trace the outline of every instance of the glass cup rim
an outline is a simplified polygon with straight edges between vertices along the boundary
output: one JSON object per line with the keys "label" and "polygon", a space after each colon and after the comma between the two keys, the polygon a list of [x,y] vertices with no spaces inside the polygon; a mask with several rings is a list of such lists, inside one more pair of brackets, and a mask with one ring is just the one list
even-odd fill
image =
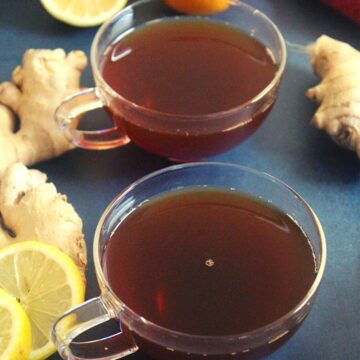
{"label": "glass cup rim", "polygon": [[280,80],[284,72],[286,63],[287,53],[285,42],[282,34],[276,25],[269,17],[259,10],[241,1],[236,0],[231,4],[231,8],[237,7],[245,9],[250,12],[255,16],[259,16],[262,20],[270,25],[276,36],[280,46],[280,61],[278,69],[270,83],[257,94],[246,102],[226,110],[210,113],[190,115],[192,114],[180,114],[163,112],[158,110],[153,110],[135,103],[129,100],[114,90],[104,79],[99,69],[96,59],[98,55],[98,46],[104,33],[110,26],[118,21],[127,10],[149,3],[155,0],[138,0],[127,6],[101,25],[96,33],[91,45],[90,54],[90,58],[91,66],[94,77],[100,84],[106,93],[110,93],[113,98],[118,98],[127,105],[144,113],[159,117],[166,117],[171,116],[172,118],[185,120],[189,121],[194,120],[210,120],[216,118],[230,115],[246,108],[257,102],[263,98],[274,89]]}
{"label": "glass cup rim", "polygon": [[[157,331],[185,339],[204,341],[208,342],[215,341],[227,341],[251,339],[261,335],[265,335],[275,330],[298,314],[314,296],[321,282],[324,273],[327,255],[327,250],[325,236],[320,222],[316,214],[310,206],[299,194],[283,181],[269,174],[243,165],[222,162],[209,161],[202,162],[172,165],[156,171],[142,177],[128,186],[115,197],[108,205],[100,218],[95,231],[93,246],[93,256],[95,269],[98,279],[107,291],[121,306],[121,312],[130,318],[138,320],[148,327]],[[174,172],[178,170],[195,168],[198,167],[216,167],[241,170],[242,171],[270,181],[274,182],[282,188],[292,193],[300,202],[302,206],[311,217],[318,233],[321,257],[319,266],[314,280],[308,291],[303,298],[297,305],[281,317],[272,322],[254,330],[237,334],[215,336],[209,335],[201,335],[186,333],[164,327],[144,318],[122,302],[112,290],[105,277],[101,264],[101,257],[99,251],[99,246],[100,236],[105,220],[119,201],[130,192],[139,185],[151,179],[170,172]]]}

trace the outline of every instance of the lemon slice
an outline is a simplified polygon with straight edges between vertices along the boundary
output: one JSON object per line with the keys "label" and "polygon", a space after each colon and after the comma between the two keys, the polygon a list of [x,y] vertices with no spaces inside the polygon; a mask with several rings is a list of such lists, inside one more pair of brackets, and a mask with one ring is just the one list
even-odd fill
{"label": "lemon slice", "polygon": [[32,338],[29,360],[38,360],[48,358],[56,349],[50,339],[51,328],[56,318],[72,307],[84,301],[84,284],[80,272],[71,258],[54,246],[34,241],[27,241],[8,246],[0,250],[0,288],[4,289],[18,300],[27,314],[30,321]]}
{"label": "lemon slice", "polygon": [[95,26],[101,24],[123,8],[126,4],[128,0],[41,0],[41,2],[48,13],[58,20],[74,26],[82,27]]}
{"label": "lemon slice", "polygon": [[31,344],[31,331],[30,322],[24,310],[14,297],[0,288],[0,360],[27,360],[30,352]]}

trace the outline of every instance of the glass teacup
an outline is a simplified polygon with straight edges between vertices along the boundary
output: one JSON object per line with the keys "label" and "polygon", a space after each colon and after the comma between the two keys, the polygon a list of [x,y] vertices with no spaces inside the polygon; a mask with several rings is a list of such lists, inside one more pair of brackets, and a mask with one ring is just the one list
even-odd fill
{"label": "glass teacup", "polygon": [[[66,313],[53,326],[53,340],[61,356],[65,359],[113,359],[126,356],[140,349],[156,360],[189,359],[202,359],[206,356],[211,359],[258,359],[272,352],[293,335],[310,311],[323,275],[326,259],[326,247],[325,238],[319,221],[312,209],[298,194],[281,181],[269,175],[241,166],[222,163],[199,163],[172,166],[149,175],[132,184],[115,198],[105,211],[100,220],[95,233],[93,253],[96,273],[101,292],[100,296],[90,300]],[[195,189],[220,189],[245,194],[270,204],[292,219],[306,236],[312,249],[311,259],[315,267],[314,277],[304,295],[291,309],[271,322],[250,331],[218,336],[214,335],[188,333],[165,327],[151,321],[135,311],[117,295],[110,285],[104,267],[104,255],[112,235],[125,219],[143,204],[162,195],[195,188]],[[80,343],[73,340],[80,334],[110,319],[116,319],[121,324],[122,332],[100,340]],[[192,309],[188,309],[190,316],[196,319],[197,313],[191,314]],[[139,302],[148,302],[149,298],[143,297]],[[226,239],[222,239],[223,247],[228,246]],[[285,288],[285,295],[292,290]],[[221,300],[217,306],[223,306]],[[159,254],[166,257],[166,253]]]}
{"label": "glass teacup", "polygon": [[[71,142],[80,147],[90,149],[105,149],[125,145],[131,141],[150,152],[179,161],[195,161],[224,152],[239,144],[253,134],[262,123],[274,104],[286,62],[286,49],[283,37],[273,22],[261,12],[239,1],[234,1],[226,11],[207,16],[192,16],[176,13],[166,6],[162,0],[141,0],[127,7],[100,28],[93,41],[91,49],[91,65],[96,87],[82,91],[65,100],[56,111],[56,118]],[[229,108],[218,110],[210,110],[203,113],[181,113],[152,108],[146,105],[147,100],[140,104],[131,100],[121,92],[117,91],[105,80],[102,65],[104,55],[114,43],[126,39],[127,35],[148,25],[189,19],[196,21],[203,20],[240,30],[263,45],[276,66],[276,70],[269,81],[245,101],[240,101]],[[82,113],[104,107],[114,123],[114,127],[96,131],[79,130]],[[217,88],[218,84],[209,84],[203,94],[204,99],[208,96],[209,91]],[[233,91],[233,84],[220,93],[226,97]],[[250,81],[238,78],[234,75],[236,83],[242,83],[247,88]],[[133,81],[146,83],[148,79],[138,79],[134,77]],[[182,93],[172,93],[171,97],[182,96]],[[192,78],[184,79],[185,83],[192,82]],[[204,67],[209,59],[204,58]],[[173,72],[178,71],[175,66]]]}

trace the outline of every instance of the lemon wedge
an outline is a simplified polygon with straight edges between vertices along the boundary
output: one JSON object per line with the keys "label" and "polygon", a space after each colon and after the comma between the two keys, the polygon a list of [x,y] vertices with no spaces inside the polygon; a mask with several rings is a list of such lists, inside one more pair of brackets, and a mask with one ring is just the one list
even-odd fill
{"label": "lemon wedge", "polygon": [[74,26],[83,27],[95,26],[101,24],[123,8],[126,4],[128,0],[41,0],[41,2],[47,12],[55,18],[61,21]]}
{"label": "lemon wedge", "polygon": [[30,352],[31,344],[31,331],[30,322],[24,310],[15,298],[0,288],[0,360],[27,360]]}
{"label": "lemon wedge", "polygon": [[68,309],[84,301],[84,284],[80,272],[71,258],[54,246],[34,241],[15,243],[0,250],[0,288],[5,290],[19,301],[30,320],[32,341],[29,359],[34,360],[45,359],[57,350],[50,339],[51,327],[55,320]]}

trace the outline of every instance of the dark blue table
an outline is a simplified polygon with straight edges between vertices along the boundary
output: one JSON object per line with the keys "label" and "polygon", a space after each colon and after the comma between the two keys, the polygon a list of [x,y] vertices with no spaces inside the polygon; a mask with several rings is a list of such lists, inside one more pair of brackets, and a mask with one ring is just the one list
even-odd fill
{"label": "dark blue table", "polygon": [[[299,331],[286,345],[271,356],[272,360],[288,359],[323,360],[345,359],[350,360],[360,359],[360,172],[359,161],[355,154],[339,148],[323,133],[310,126],[309,122],[316,108],[304,95],[305,90],[318,82],[312,71],[306,56],[289,45],[288,61],[278,101],[265,123],[251,139],[229,152],[211,159],[226,162],[242,164],[267,172],[283,180],[303,195],[317,213],[325,232],[328,245],[328,260],[325,274],[315,307]],[[49,180],[54,182],[60,192],[65,193],[84,221],[84,231],[89,250],[88,281],[87,298],[95,296],[99,293],[94,274],[92,256],[92,238],[98,219],[109,201],[125,187],[143,175],[171,164],[168,160],[149,154],[131,144],[125,147],[105,152],[95,152],[76,150],[59,158],[33,166],[48,174]],[[14,67],[20,63],[23,52],[28,48],[47,48],[82,49],[88,54],[96,28],[80,29],[69,27],[51,18],[42,8],[38,1],[22,0],[0,0],[0,81],[8,80]],[[314,40],[323,33],[348,42],[360,49],[360,28],[318,1],[298,0],[248,0],[249,3],[263,11],[274,20],[288,42],[305,45]],[[90,86],[93,82],[89,68],[83,76],[83,86]],[[147,360],[146,356],[139,353],[132,356],[128,360]],[[60,359],[55,354],[51,359]]]}

